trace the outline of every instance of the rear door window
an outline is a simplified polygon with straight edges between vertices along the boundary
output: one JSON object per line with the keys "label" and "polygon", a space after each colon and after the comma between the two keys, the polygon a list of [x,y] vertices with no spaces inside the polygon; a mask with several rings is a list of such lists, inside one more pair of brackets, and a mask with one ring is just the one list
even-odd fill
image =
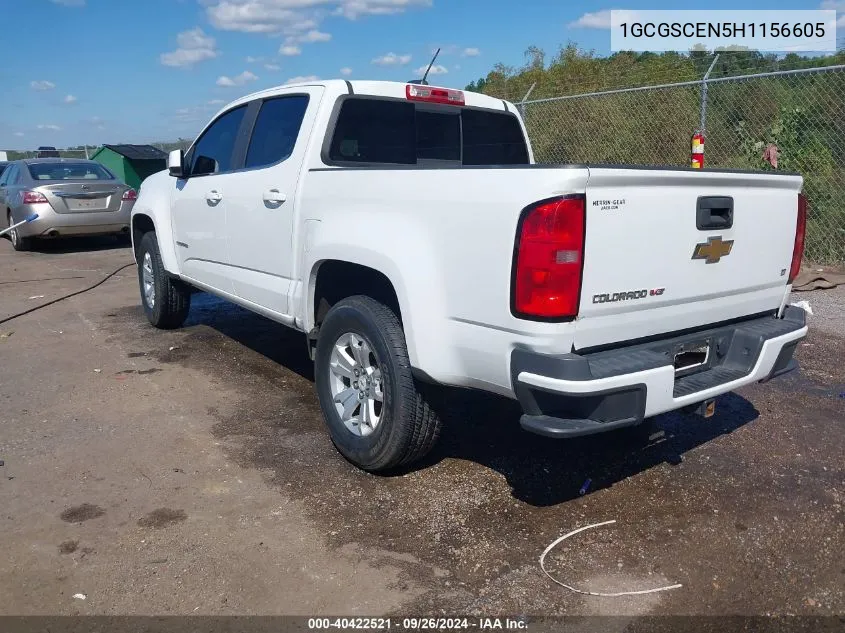
{"label": "rear door window", "polygon": [[270,165],[288,158],[293,151],[306,111],[309,99],[308,95],[295,95],[266,100],[262,105],[253,129],[245,163],[245,168],[255,168]]}
{"label": "rear door window", "polygon": [[3,177],[7,186],[16,185],[19,181],[19,169],[18,165],[13,165],[8,167]]}
{"label": "rear door window", "polygon": [[529,163],[527,147],[518,119],[513,114],[480,109],[431,106],[390,99],[348,98],[341,104],[328,152],[328,160],[342,163],[393,164],[413,165],[432,161],[462,165],[509,165]]}

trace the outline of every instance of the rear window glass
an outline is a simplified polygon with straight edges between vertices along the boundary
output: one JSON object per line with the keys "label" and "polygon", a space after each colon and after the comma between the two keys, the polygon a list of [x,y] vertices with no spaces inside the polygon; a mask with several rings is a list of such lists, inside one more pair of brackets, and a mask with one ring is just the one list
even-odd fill
{"label": "rear window glass", "polygon": [[411,165],[432,161],[445,161],[466,165],[499,165],[528,164],[528,154],[521,128],[516,117],[508,113],[466,108],[443,108],[441,112],[406,101],[351,98],[343,102],[329,147],[329,159],[338,162],[404,164]]}
{"label": "rear window glass", "polygon": [[110,180],[114,177],[103,167],[96,163],[78,163],[59,162],[55,163],[30,163],[27,166],[32,178],[36,180]]}
{"label": "rear window glass", "polygon": [[493,113],[477,110],[465,109],[462,114],[463,150],[463,165],[500,165],[525,164],[529,163],[527,149],[522,130],[515,116],[502,113]]}
{"label": "rear window glass", "polygon": [[461,161],[461,117],[457,114],[443,114],[425,111],[416,111],[416,159]]}
{"label": "rear window glass", "polygon": [[343,103],[330,147],[330,156],[331,160],[371,163],[416,164],[416,146],[415,109],[414,104],[381,100],[348,99]]}

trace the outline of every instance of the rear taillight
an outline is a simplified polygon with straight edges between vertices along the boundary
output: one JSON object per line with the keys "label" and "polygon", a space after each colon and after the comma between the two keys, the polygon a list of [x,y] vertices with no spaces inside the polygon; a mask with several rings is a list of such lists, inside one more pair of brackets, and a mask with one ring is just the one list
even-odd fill
{"label": "rear taillight", "polygon": [[35,191],[24,191],[22,194],[22,204],[32,204],[47,203],[48,201],[46,197],[42,193]]}
{"label": "rear taillight", "polygon": [[582,194],[544,201],[528,207],[523,213],[518,230],[513,275],[513,311],[516,316],[549,320],[571,318],[577,315],[581,289],[585,230],[585,199]]}
{"label": "rear taillight", "polygon": [[125,201],[135,201],[137,198],[137,192],[133,189],[130,188],[123,193],[122,200]]}
{"label": "rear taillight", "polygon": [[788,283],[792,283],[799,273],[804,253],[804,246],[806,230],[807,208],[807,199],[803,193],[798,195],[798,206],[796,228],[791,266],[788,281]]}

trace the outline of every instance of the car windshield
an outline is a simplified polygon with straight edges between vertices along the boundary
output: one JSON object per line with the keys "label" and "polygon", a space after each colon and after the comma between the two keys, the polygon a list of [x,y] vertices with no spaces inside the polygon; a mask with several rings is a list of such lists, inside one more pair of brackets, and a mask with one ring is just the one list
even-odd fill
{"label": "car windshield", "polygon": [[110,180],[114,177],[101,165],[91,162],[60,162],[51,163],[33,163],[26,165],[33,179],[38,180]]}

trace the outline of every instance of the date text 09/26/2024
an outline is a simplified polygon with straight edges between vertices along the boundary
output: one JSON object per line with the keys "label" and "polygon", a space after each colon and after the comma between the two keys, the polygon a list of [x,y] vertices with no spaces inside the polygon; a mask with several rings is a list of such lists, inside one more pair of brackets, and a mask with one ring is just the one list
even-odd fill
{"label": "date text 09/26/2024", "polygon": [[415,631],[488,630],[527,630],[528,625],[527,621],[521,618],[476,617],[457,617],[453,618],[443,617],[417,617],[397,618],[377,617],[371,618],[361,617],[351,618],[310,618],[307,625],[309,630],[386,630]]}

